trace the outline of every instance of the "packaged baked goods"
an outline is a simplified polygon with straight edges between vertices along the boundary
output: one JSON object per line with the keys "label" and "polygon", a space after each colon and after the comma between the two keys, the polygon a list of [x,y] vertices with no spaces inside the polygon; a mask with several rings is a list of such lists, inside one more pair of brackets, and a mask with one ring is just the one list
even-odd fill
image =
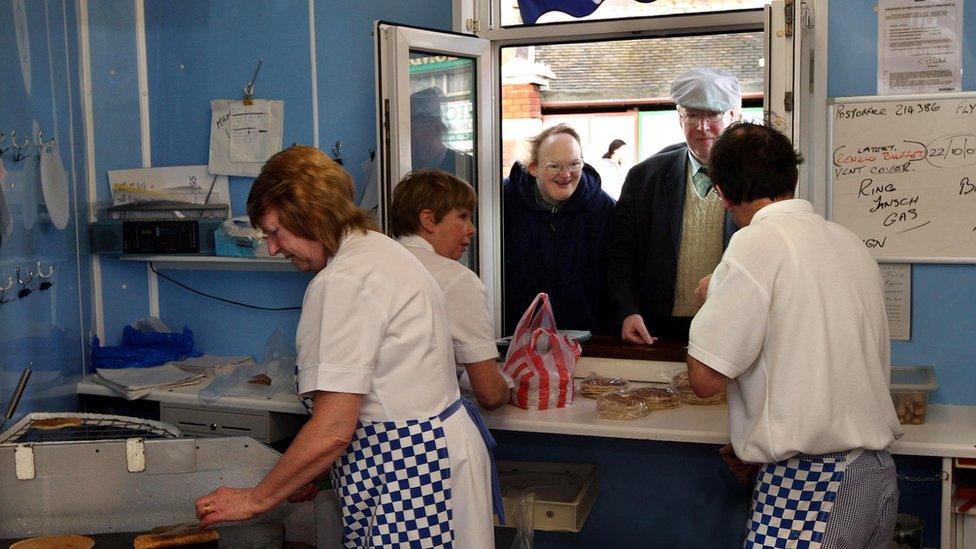
{"label": "packaged baked goods", "polygon": [[650,410],[664,410],[676,408],[680,402],[679,396],[669,387],[655,386],[648,386],[639,388],[631,389],[630,392],[643,400]]}
{"label": "packaged baked goods", "polygon": [[586,398],[595,399],[602,395],[612,391],[628,390],[629,386],[627,381],[620,378],[614,378],[603,376],[594,372],[590,374],[579,383],[581,395]]}
{"label": "packaged baked goods", "polygon": [[644,399],[630,391],[623,391],[617,390],[602,395],[597,398],[596,405],[598,417],[603,419],[622,420],[629,420],[638,419],[646,416],[652,411],[646,403]]}
{"label": "packaged baked goods", "polygon": [[724,390],[711,397],[705,398],[698,397],[691,389],[687,370],[672,370],[671,387],[679,397],[681,401],[688,404],[701,405],[709,405],[722,404],[726,402],[726,391]]}

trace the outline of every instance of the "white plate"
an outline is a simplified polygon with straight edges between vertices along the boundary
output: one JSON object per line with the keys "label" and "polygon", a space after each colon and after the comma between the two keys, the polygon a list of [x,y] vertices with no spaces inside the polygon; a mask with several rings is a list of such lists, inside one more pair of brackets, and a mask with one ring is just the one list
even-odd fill
{"label": "white plate", "polygon": [[64,229],[67,225],[70,214],[66,176],[56,145],[54,146],[44,146],[41,154],[40,169],[40,177],[44,200],[53,225],[60,230]]}

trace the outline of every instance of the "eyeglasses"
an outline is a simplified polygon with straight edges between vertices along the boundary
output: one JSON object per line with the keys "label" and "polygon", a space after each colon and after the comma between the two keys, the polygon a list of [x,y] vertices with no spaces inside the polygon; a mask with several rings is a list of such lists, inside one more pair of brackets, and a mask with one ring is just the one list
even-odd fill
{"label": "eyeglasses", "polygon": [[547,163],[542,166],[549,175],[556,175],[562,171],[565,167],[570,173],[578,173],[582,171],[584,164],[582,160],[573,160],[573,161],[563,164],[552,162]]}
{"label": "eyeglasses", "polygon": [[679,115],[682,120],[693,124],[697,124],[704,120],[710,123],[717,123],[723,119],[727,111],[713,112],[715,111],[692,111],[681,109],[683,110],[679,110]]}

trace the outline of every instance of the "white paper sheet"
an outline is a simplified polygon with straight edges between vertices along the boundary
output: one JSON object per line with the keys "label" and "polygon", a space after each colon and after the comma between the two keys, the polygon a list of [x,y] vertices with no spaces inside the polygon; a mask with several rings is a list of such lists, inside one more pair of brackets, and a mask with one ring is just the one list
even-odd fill
{"label": "white paper sheet", "polygon": [[246,106],[240,100],[211,100],[212,117],[208,168],[211,173],[238,176],[257,176],[268,157],[282,149],[282,127],[284,102],[280,100],[254,100],[252,105]]}
{"label": "white paper sheet", "polygon": [[270,141],[269,130],[270,114],[268,106],[265,102],[249,106],[243,105],[235,105],[230,108],[230,131],[229,154],[231,161],[236,163],[245,162],[264,162],[270,155]]}
{"label": "white paper sheet", "polygon": [[119,170],[109,170],[108,175],[114,205],[143,201],[174,201],[195,204],[230,204],[228,180],[227,176],[216,176],[208,171],[208,166],[184,166]]}
{"label": "white paper sheet", "polygon": [[878,65],[877,86],[878,94],[910,94],[961,90],[962,44],[962,0],[878,0]]}
{"label": "white paper sheet", "polygon": [[911,278],[912,270],[910,264],[900,263],[879,264],[885,283],[885,303],[890,333],[890,340],[910,340],[911,336]]}

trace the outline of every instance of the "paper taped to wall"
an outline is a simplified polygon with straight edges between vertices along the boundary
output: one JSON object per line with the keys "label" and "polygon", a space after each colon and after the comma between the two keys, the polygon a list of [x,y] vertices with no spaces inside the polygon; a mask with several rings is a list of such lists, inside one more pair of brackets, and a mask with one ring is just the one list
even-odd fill
{"label": "paper taped to wall", "polygon": [[284,102],[280,100],[265,100],[255,99],[249,106],[238,100],[211,100],[212,116],[208,170],[212,173],[217,174],[241,176],[256,176],[269,156],[281,150],[282,140],[282,127]]}

